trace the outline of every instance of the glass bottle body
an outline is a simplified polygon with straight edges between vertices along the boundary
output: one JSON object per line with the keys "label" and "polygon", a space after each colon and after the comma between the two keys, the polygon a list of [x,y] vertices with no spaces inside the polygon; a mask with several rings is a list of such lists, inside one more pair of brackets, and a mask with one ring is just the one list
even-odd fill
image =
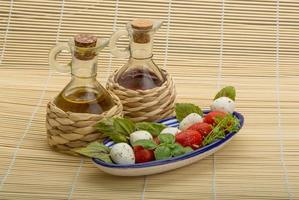
{"label": "glass bottle body", "polygon": [[150,89],[161,86],[162,85],[164,81],[164,77],[155,64],[152,60],[153,59],[143,59],[141,60],[131,57],[126,65],[119,70],[119,72],[116,77],[118,84],[126,88],[134,90],[145,90]]}
{"label": "glass bottle body", "polygon": [[100,114],[112,108],[115,104],[111,96],[103,86],[96,80],[97,70],[97,66],[98,52],[102,46],[97,45],[96,47],[88,48],[76,47],[71,41],[68,45],[72,54],[72,60],[68,67],[70,68],[72,77],[71,76],[71,80],[63,90],[59,94],[54,100],[55,105],[59,108],[66,112],[85,113]]}
{"label": "glass bottle body", "polygon": [[[130,44],[129,45],[129,50],[127,54],[129,58],[128,62],[119,70],[114,80],[120,85],[128,89],[137,90],[145,90],[152,89],[156,87],[160,87],[166,80],[161,70],[154,62],[152,58],[153,56],[152,52],[153,42],[153,35],[160,25],[157,27],[152,27],[151,23],[151,26],[144,29],[134,28],[132,24],[128,22],[127,30],[114,33],[110,42],[110,46],[114,47],[114,44],[118,39],[120,35],[127,34],[129,37]],[[120,51],[115,48],[110,51],[118,57],[122,57],[126,54],[124,52],[120,53]]]}
{"label": "glass bottle body", "polygon": [[91,86],[87,86],[82,84],[76,84],[78,78],[72,78],[71,82],[67,85],[65,89],[56,97],[54,102],[56,106],[65,111],[80,113],[86,113],[99,114],[104,112],[110,109],[115,105],[110,95],[96,80],[92,80],[93,84]]}

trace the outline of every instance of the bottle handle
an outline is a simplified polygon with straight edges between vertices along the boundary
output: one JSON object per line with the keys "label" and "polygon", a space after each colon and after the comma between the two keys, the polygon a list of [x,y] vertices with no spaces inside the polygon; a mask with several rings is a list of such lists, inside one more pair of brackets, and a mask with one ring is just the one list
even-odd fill
{"label": "bottle handle", "polygon": [[57,71],[62,73],[66,73],[71,71],[71,62],[67,64],[62,64],[57,61],[56,58],[61,51],[65,50],[69,52],[71,52],[71,50],[68,44],[69,43],[59,43],[51,49],[49,53],[49,61],[48,59],[49,65],[50,67],[57,70]]}
{"label": "bottle handle", "polygon": [[116,44],[120,38],[120,37],[125,36],[129,37],[128,36],[128,31],[125,29],[121,29],[113,33],[110,39],[109,46],[110,51],[115,57],[122,58],[128,58],[130,56],[130,52],[128,48],[124,49],[125,50],[120,50],[116,45]]}

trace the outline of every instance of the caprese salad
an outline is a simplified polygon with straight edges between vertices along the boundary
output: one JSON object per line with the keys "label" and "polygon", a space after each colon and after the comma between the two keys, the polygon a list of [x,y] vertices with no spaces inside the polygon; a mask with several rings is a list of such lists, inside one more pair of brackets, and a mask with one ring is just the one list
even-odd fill
{"label": "caprese salad", "polygon": [[179,122],[179,127],[168,127],[161,123],[149,122],[141,122],[135,123],[126,118],[110,118],[104,119],[96,124],[96,128],[102,133],[104,137],[108,138],[115,143],[111,148],[104,145],[102,141],[93,142],[86,147],[73,150],[76,152],[83,155],[100,159],[105,162],[125,165],[128,164],[142,163],[157,160],[161,160],[182,155],[201,148],[225,137],[227,133],[233,132],[239,130],[239,120],[231,114],[235,111],[235,100],[236,92],[234,87],[228,86],[219,91],[215,97],[210,107],[212,111],[204,116],[202,110],[196,105],[189,103],[177,103],[175,109],[176,113],[176,117]]}

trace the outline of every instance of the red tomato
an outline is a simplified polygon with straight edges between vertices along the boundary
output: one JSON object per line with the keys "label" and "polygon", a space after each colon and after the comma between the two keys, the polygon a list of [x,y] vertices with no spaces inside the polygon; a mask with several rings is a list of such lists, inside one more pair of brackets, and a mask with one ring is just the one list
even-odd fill
{"label": "red tomato", "polygon": [[215,125],[215,117],[220,117],[222,118],[227,115],[227,113],[218,111],[213,111],[209,113],[204,117],[204,122],[212,125]]}
{"label": "red tomato", "polygon": [[186,130],[181,132],[176,135],[176,142],[180,144],[185,147],[188,146],[194,149],[196,149],[200,147],[202,142],[202,136],[198,131],[192,130]]}
{"label": "red tomato", "polygon": [[186,130],[193,130],[197,131],[204,137],[206,137],[212,130],[213,129],[211,125],[207,123],[201,122],[194,124]]}
{"label": "red tomato", "polygon": [[135,162],[138,163],[142,163],[151,161],[155,159],[154,154],[155,153],[151,150],[147,149],[145,149],[141,146],[136,146],[132,149],[134,149],[135,158]]}

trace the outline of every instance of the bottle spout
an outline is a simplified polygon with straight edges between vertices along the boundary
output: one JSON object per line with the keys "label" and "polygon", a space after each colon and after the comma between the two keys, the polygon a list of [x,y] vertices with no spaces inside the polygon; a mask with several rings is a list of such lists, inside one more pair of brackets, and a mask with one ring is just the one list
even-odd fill
{"label": "bottle spout", "polygon": [[108,46],[109,43],[109,39],[105,38],[98,38],[96,48],[97,46],[97,50],[99,51],[103,49],[107,46]]}
{"label": "bottle spout", "polygon": [[161,20],[154,20],[153,23],[153,30],[154,32],[158,31],[163,24],[164,22]]}

